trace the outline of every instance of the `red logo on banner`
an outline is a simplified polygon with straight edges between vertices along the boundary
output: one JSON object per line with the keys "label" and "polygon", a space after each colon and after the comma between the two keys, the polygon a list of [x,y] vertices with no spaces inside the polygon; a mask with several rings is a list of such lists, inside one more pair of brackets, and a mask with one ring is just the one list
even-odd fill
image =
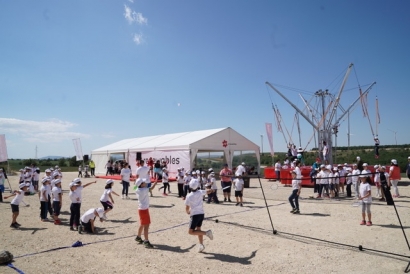
{"label": "red logo on banner", "polygon": [[223,147],[227,147],[228,143],[225,139],[222,143]]}

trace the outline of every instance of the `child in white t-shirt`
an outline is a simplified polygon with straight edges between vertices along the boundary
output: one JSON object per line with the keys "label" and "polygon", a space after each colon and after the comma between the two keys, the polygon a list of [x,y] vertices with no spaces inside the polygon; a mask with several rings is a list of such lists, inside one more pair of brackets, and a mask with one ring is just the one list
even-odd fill
{"label": "child in white t-shirt", "polygon": [[105,189],[100,199],[100,201],[104,208],[104,212],[105,214],[109,212],[109,211],[113,209],[114,199],[113,201],[112,194],[113,194],[117,196],[121,196],[120,195],[113,191],[112,188],[114,182],[112,179],[108,179],[106,182],[106,184]]}
{"label": "child in white t-shirt", "polygon": [[55,225],[59,225],[61,224],[61,220],[57,217],[60,215],[60,211],[62,206],[62,196],[61,183],[61,179],[55,179],[54,182],[54,187],[52,188],[53,204],[53,211],[54,215],[53,216]]}
{"label": "child in white t-shirt", "polygon": [[162,170],[162,180],[163,186],[159,187],[159,192],[161,189],[165,189],[163,191],[163,196],[168,196],[167,192],[166,191],[168,187],[168,193],[170,193],[170,191],[169,178],[167,169],[164,167]]}
{"label": "child in white t-shirt", "polygon": [[184,175],[181,168],[178,168],[177,177],[178,193],[178,198],[182,198],[184,194]]}
{"label": "child in white t-shirt", "polygon": [[375,197],[380,198],[381,196],[381,192],[380,194],[381,190],[380,177],[380,170],[378,165],[375,165],[374,168],[375,168],[375,172],[373,180],[375,185],[377,189],[377,196]]}
{"label": "child in white t-shirt", "polygon": [[50,178],[48,177],[46,177],[42,179],[42,186],[39,193],[40,195],[40,208],[41,212],[40,213],[41,221],[44,222],[48,221],[47,216],[47,212],[49,212],[48,206],[50,201],[49,202],[50,194],[50,188],[48,187],[50,184]]}
{"label": "child in white t-shirt", "polygon": [[235,190],[236,206],[240,205],[242,208],[243,204],[243,198],[244,180],[242,179],[242,175],[236,174],[239,175],[239,176],[233,180],[233,185],[234,183]]}
{"label": "child in white t-shirt", "polygon": [[11,227],[15,228],[19,228],[21,225],[17,222],[17,218],[19,214],[19,206],[20,202],[22,202],[24,197],[24,193],[27,191],[30,184],[22,183],[20,184],[19,185],[19,190],[15,190],[13,194],[9,196],[5,196],[4,199],[7,199],[13,196],[15,196],[15,198],[11,201],[12,217],[12,222],[10,226]]}
{"label": "child in white t-shirt", "polygon": [[[138,196],[138,212],[140,220],[140,225],[138,229],[138,233],[135,239],[139,244],[143,244],[147,248],[153,248],[153,245],[149,241],[148,236],[149,228],[151,221],[149,211],[149,192],[155,188],[157,181],[155,181],[150,188],[146,178],[138,178],[134,184],[138,187],[136,193]],[[143,232],[145,240],[141,238]]]}
{"label": "child in white t-shirt", "polygon": [[213,240],[213,234],[211,230],[205,231],[207,232],[201,230],[202,223],[204,219],[203,198],[204,194],[210,193],[210,190],[200,190],[200,185],[198,179],[195,178],[190,181],[189,186],[192,192],[188,194],[185,201],[186,209],[186,213],[190,215],[191,219],[188,234],[191,235],[198,236],[199,242],[198,248],[198,252],[202,252],[205,248],[203,244],[203,236],[207,235],[206,236]]}
{"label": "child in white t-shirt", "polygon": [[301,180],[298,179],[296,171],[292,170],[294,171],[291,171],[292,181],[292,193],[289,197],[288,199],[292,208],[293,209],[289,212],[295,214],[300,214],[299,204],[298,200],[300,195],[301,187]]}
{"label": "child in white t-shirt", "polygon": [[214,203],[219,204],[217,193],[218,188],[216,184],[215,173],[212,171],[209,175],[208,180],[209,180],[207,189],[211,190],[208,192],[208,198],[207,202],[208,204],[213,200]]}
{"label": "child in white t-shirt", "polygon": [[359,198],[359,194],[360,178],[359,180],[360,170],[358,168],[357,164],[353,164],[353,169],[351,173],[352,173],[352,183],[354,187],[355,191],[355,198],[357,199]]}
{"label": "child in white t-shirt", "polygon": [[[359,198],[362,202],[362,220],[360,224],[360,225],[364,225],[371,226],[372,224],[371,217],[372,217],[370,208],[371,206],[372,201],[371,192],[371,187],[367,180],[367,176],[363,174],[359,176],[361,183],[360,182],[359,194]],[[366,223],[366,211],[367,213],[368,220]]]}
{"label": "child in white t-shirt", "polygon": [[94,223],[96,217],[100,217],[99,218],[102,223],[106,218],[103,208],[91,208],[84,213],[80,220],[81,224],[81,226],[79,226],[78,231],[80,234],[84,231],[88,233],[97,233]]}
{"label": "child in white t-shirt", "polygon": [[346,176],[346,193],[347,193],[346,197],[352,197],[351,187],[352,185],[352,170],[349,166],[348,168],[346,168],[347,175]]}

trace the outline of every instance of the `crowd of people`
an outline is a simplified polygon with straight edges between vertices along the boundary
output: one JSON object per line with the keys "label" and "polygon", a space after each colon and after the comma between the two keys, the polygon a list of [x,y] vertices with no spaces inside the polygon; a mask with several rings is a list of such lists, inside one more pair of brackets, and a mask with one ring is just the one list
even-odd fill
{"label": "crowd of people", "polygon": [[[314,186],[313,190],[315,195],[311,198],[319,199],[324,198],[338,198],[342,196],[348,198],[353,197],[360,202],[362,206],[362,220],[359,224],[372,226],[371,213],[370,209],[372,202],[371,182],[375,184],[376,190],[376,197],[381,201],[386,201],[388,205],[393,203],[392,198],[400,198],[398,183],[401,178],[400,169],[396,159],[392,159],[389,169],[381,165],[374,165],[374,172],[371,171],[368,164],[363,162],[358,155],[355,162],[350,165],[346,163],[333,166],[326,163],[321,163],[321,159],[318,157],[312,167],[309,175]],[[302,186],[302,176],[300,168],[301,163],[296,157],[291,163],[288,159],[283,164],[278,159],[274,165],[277,180],[281,180],[280,175],[283,169],[287,170],[290,169],[292,180],[292,193],[289,197],[289,202],[292,208],[291,213],[296,214],[300,213],[298,198],[300,194]],[[406,166],[406,174],[410,180],[410,157],[408,157],[408,163]],[[391,186],[393,189],[393,195],[391,192]],[[366,222],[366,214],[368,219]]]}

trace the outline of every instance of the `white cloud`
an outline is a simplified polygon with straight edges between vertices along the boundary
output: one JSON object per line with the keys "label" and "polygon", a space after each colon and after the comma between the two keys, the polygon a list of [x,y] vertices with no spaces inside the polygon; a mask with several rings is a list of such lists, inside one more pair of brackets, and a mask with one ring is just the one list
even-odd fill
{"label": "white cloud", "polygon": [[69,139],[78,138],[89,138],[89,135],[70,131],[68,130],[78,125],[69,122],[56,119],[52,119],[48,121],[38,121],[22,120],[11,118],[0,118],[0,132],[7,134],[11,134],[15,135],[23,140],[23,141],[37,143],[54,143]]}
{"label": "white cloud", "polygon": [[131,3],[134,3],[134,0],[127,0]]}
{"label": "white cloud", "polygon": [[141,25],[145,24],[146,25],[148,21],[148,19],[142,15],[143,14],[138,12],[133,11],[130,7],[125,4],[124,7],[124,16],[128,23],[131,24],[134,22],[135,22]]}
{"label": "white cloud", "polygon": [[136,13],[134,19],[135,17],[136,22],[140,24],[147,24],[148,19],[144,17],[143,17],[142,13]]}
{"label": "white cloud", "polygon": [[133,36],[133,40],[135,44],[139,45],[144,42],[143,35],[141,34],[134,34]]}

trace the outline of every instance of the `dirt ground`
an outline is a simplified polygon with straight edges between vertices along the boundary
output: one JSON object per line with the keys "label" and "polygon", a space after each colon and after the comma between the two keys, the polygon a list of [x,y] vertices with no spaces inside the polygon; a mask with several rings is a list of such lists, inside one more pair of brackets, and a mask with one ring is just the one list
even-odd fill
{"label": "dirt ground", "polygon": [[[361,207],[353,207],[354,200],[342,197],[338,200],[320,199],[310,199],[314,189],[302,189],[300,204],[301,215],[289,214],[291,208],[287,200],[292,189],[280,185],[274,190],[275,182],[262,179],[263,193],[258,179],[251,179],[250,187],[244,190],[244,207],[235,206],[236,203],[204,204],[206,219],[203,224],[203,230],[213,229],[214,241],[204,238],[205,249],[203,253],[197,253],[197,238],[188,234],[189,217],[186,213],[183,201],[176,196],[177,187],[175,183],[171,184],[171,194],[164,198],[156,188],[150,202],[151,225],[149,239],[155,248],[148,249],[134,241],[139,223],[136,195],[131,191],[130,200],[124,200],[116,196],[113,210],[107,214],[108,222],[96,222],[99,229],[96,235],[84,234],[69,230],[69,210],[68,185],[76,176],[77,172],[63,173],[63,190],[62,225],[55,225],[51,222],[40,222],[39,217],[39,203],[37,194],[23,198],[29,207],[20,206],[18,222],[22,225],[20,229],[10,228],[11,219],[10,198],[0,205],[0,248],[10,251],[15,257],[13,265],[24,273],[141,273],[247,273],[403,273],[410,260],[410,252],[393,206],[388,206],[374,198],[372,206],[373,226],[361,226]],[[407,234],[410,226],[410,189],[408,179],[399,183],[401,198],[396,199],[396,207]],[[102,207],[99,201],[106,181],[98,178],[96,183],[84,189],[81,213],[91,208]],[[0,273],[17,273],[14,269],[7,266],[0,266]],[[14,190],[17,186],[17,176],[10,176],[9,180]],[[123,186],[116,182],[113,190],[120,194]],[[71,247],[77,241],[82,241],[83,247]],[[82,183],[93,182],[95,178],[86,178]],[[363,251],[359,250],[358,245],[363,246]],[[373,186],[372,191],[374,197],[376,192]],[[277,233],[273,234],[272,224]],[[3,195],[10,195],[7,190]]]}

